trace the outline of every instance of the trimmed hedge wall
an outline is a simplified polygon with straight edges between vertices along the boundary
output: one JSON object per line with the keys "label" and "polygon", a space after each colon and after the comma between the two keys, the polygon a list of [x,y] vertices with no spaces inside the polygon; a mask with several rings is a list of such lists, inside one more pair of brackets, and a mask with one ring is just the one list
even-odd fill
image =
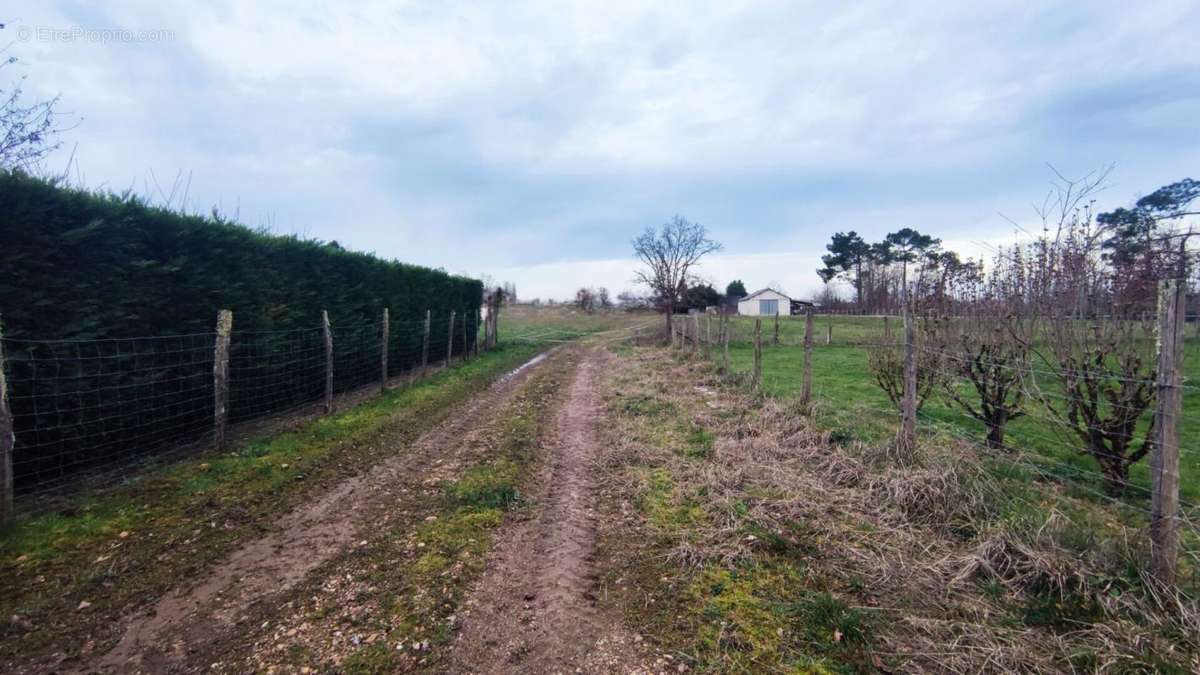
{"label": "trimmed hedge wall", "polygon": [[49,339],[80,339],[145,336],[212,331],[218,309],[233,310],[236,330],[269,330],[319,326],[320,311],[327,308],[334,326],[375,321],[385,305],[395,321],[423,319],[427,308],[437,317],[455,311],[477,317],[483,288],[480,281],[344,250],[339,245],[261,233],[217,217],[187,216],[147,205],[137,198],[70,189],[17,172],[0,172],[0,311],[6,337]]}
{"label": "trimmed hedge wall", "polygon": [[105,468],[121,470],[126,460],[155,455],[209,437],[213,415],[212,372],[213,333],[218,309],[231,309],[234,317],[230,372],[230,419],[243,422],[320,400],[324,386],[324,355],[319,313],[329,311],[334,337],[334,388],[340,392],[378,381],[382,307],[390,308],[389,375],[419,367],[425,310],[432,311],[430,364],[446,358],[449,311],[456,311],[453,354],[466,350],[479,323],[482,282],[345,250],[338,245],[265,234],[219,218],[182,215],[148,205],[133,197],[70,189],[17,172],[0,172],[0,306],[16,443],[12,467],[19,492],[38,492]]}

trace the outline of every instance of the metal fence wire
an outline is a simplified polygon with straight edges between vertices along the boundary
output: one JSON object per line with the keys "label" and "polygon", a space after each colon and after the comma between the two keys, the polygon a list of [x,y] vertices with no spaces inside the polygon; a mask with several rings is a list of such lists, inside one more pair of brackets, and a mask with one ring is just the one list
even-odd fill
{"label": "metal fence wire", "polygon": [[[215,410],[215,332],[172,336],[86,340],[41,340],[0,337],[13,435],[11,462],[16,511],[22,511],[26,498],[69,491],[82,480],[129,472],[134,464],[162,457],[193,445],[208,446],[213,438]],[[271,331],[232,331],[229,338],[228,419],[233,423],[258,420],[319,405],[325,395],[327,362],[324,331],[318,327]],[[375,322],[331,327],[334,395],[383,384],[383,324]],[[389,320],[386,371],[387,378],[407,376],[422,369],[427,337],[424,321]],[[428,338],[428,366],[442,366],[448,357],[464,357],[477,348],[478,316],[458,313],[453,344],[449,344],[449,316],[432,317]]]}

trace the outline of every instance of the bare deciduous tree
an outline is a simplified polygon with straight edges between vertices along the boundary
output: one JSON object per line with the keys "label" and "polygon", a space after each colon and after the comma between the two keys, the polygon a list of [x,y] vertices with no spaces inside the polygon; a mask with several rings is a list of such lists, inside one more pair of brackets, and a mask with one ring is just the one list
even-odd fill
{"label": "bare deciduous tree", "polygon": [[640,283],[645,284],[658,299],[666,318],[667,331],[670,331],[671,319],[689,285],[694,280],[693,269],[704,256],[722,249],[721,245],[709,238],[705,227],[676,215],[670,222],[664,224],[658,229],[647,227],[646,231],[632,242],[636,257],[647,267],[637,272],[635,279]]}
{"label": "bare deciduous tree", "polygon": [[[58,123],[59,114],[54,110],[59,101],[58,96],[44,101],[28,102],[24,99],[23,75],[8,89],[0,89],[0,169],[30,169],[46,156],[60,146],[57,137],[63,130]],[[0,71],[18,62],[15,57],[10,56],[0,59]]]}

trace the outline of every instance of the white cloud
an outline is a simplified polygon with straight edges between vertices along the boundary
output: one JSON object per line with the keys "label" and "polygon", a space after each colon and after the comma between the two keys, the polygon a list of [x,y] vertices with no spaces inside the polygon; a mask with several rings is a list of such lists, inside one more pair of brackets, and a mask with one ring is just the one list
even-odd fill
{"label": "white cloud", "polygon": [[[1012,3],[872,2],[845,5],[739,2],[703,7],[683,2],[563,2],[544,0],[454,6],[429,2],[295,3],[230,1],[213,3],[109,2],[103,10],[59,0],[28,8],[9,24],[172,29],[175,40],[153,44],[25,42],[12,47],[37,93],[63,93],[63,107],[85,117],[54,161],[60,167],[73,148],[87,184],[143,188],[151,168],[161,180],[192,172],[191,208],[239,207],[244,220],[345,243],[405,260],[452,269],[524,270],[551,295],[566,296],[592,271],[614,290],[629,284],[608,262],[626,254],[629,237],[677,212],[707,225],[729,246],[726,258],[761,255],[713,272],[720,280],[753,262],[771,269],[759,283],[775,278],[792,288],[811,288],[822,247],[835,230],[856,229],[874,238],[903,225],[966,242],[1012,230],[996,212],[1021,217],[1046,186],[1045,161],[1077,174],[1115,161],[1113,204],[1188,174],[1200,159],[1194,120],[1200,105],[1200,56],[1186,27],[1200,23],[1195,3]],[[768,251],[796,251],[777,262]]]}

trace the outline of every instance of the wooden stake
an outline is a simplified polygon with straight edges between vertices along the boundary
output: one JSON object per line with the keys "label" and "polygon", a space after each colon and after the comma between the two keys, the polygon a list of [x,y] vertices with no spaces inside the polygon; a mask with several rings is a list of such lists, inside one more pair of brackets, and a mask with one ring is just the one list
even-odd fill
{"label": "wooden stake", "polygon": [[229,367],[232,321],[232,312],[228,310],[219,310],[217,318],[213,373],[214,379],[214,446],[222,450],[226,445],[226,438],[228,415],[229,385]]}
{"label": "wooden stake", "polygon": [[754,340],[754,357],[752,379],[751,385],[753,390],[758,391],[761,385],[762,369],[762,324],[761,317],[756,317],[755,321]]}
{"label": "wooden stake", "polygon": [[827,331],[826,344],[828,345],[832,343],[832,322],[831,319],[827,325]]}
{"label": "wooden stake", "polygon": [[454,323],[456,314],[455,310],[451,310],[449,315],[447,344],[447,349],[445,359],[445,367],[450,368],[453,349]]}
{"label": "wooden stake", "polygon": [[1179,446],[1178,421],[1182,411],[1182,396],[1180,370],[1184,342],[1183,335],[1187,286],[1182,279],[1161,280],[1159,287],[1158,374],[1154,445],[1151,458],[1152,499],[1150,528],[1151,546],[1151,571],[1158,582],[1173,588],[1176,579],[1179,542]]}
{"label": "wooden stake", "polygon": [[388,368],[388,353],[390,328],[389,323],[389,309],[385,307],[382,311],[381,342],[381,369],[380,386],[381,392],[386,391],[389,373]]}
{"label": "wooden stake", "polygon": [[805,316],[804,348],[801,399],[802,404],[806,406],[810,403],[811,395],[812,373],[812,346],[813,316],[812,307],[806,309]]}
{"label": "wooden stake", "polygon": [[421,364],[422,370],[426,369],[428,365],[428,360],[430,340],[431,322],[431,310],[427,309],[423,327],[423,338]]}
{"label": "wooden stake", "polygon": [[333,411],[333,341],[329,317],[326,310],[322,310],[322,326],[326,359],[325,376],[324,411],[327,415]]}
{"label": "wooden stake", "polygon": [[469,361],[470,354],[469,350],[470,346],[468,340],[468,326],[467,315],[465,311],[461,318],[462,328],[462,338],[463,348],[461,352],[461,358],[463,362]]}
{"label": "wooden stake", "polygon": [[774,317],[774,331],[772,343],[774,346],[778,346],[780,343],[780,314],[777,310]]}
{"label": "wooden stake", "polygon": [[692,352],[694,353],[698,351],[700,339],[699,322],[699,314],[692,314]]}
{"label": "wooden stake", "polygon": [[15,445],[15,435],[11,410],[9,406],[5,356],[3,345],[3,328],[0,324],[0,523],[6,522],[12,518],[14,509],[13,496],[13,467],[12,462]]}
{"label": "wooden stake", "polygon": [[731,317],[727,315],[724,318],[724,328],[722,337],[723,345],[723,354],[722,373],[728,373],[730,360],[729,349],[730,338],[732,327]]}
{"label": "wooden stake", "polygon": [[499,326],[500,310],[503,298],[503,290],[497,286],[493,295],[493,301],[492,310],[490,314],[490,318],[492,322],[492,347],[497,347],[499,338]]}
{"label": "wooden stake", "polygon": [[915,328],[909,305],[905,280],[902,284],[901,292],[904,332],[904,360],[903,371],[904,383],[901,415],[901,426],[897,442],[897,451],[900,458],[908,459],[915,447],[915,435],[917,404],[917,386]]}

